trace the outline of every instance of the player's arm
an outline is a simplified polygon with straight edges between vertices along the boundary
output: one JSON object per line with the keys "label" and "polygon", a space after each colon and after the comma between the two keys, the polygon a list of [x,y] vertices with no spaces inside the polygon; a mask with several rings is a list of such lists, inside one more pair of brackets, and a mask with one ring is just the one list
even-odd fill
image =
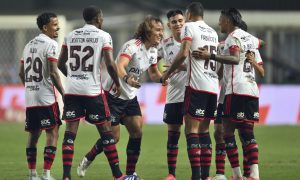
{"label": "player's arm", "polygon": [[22,62],[20,63],[19,72],[19,76],[23,85],[25,85],[25,79],[24,66],[24,62]]}
{"label": "player's arm", "polygon": [[118,60],[117,62],[118,74],[119,78],[121,78],[123,80],[128,84],[133,87],[138,88],[141,86],[140,84],[134,76],[130,75],[127,74],[126,70],[125,70],[128,65],[130,61],[129,57],[121,55],[120,55]]}
{"label": "player's arm", "polygon": [[188,56],[189,54],[189,52],[192,42],[191,40],[183,40],[181,46],[181,47],[172,64],[166,73],[163,75],[162,80],[164,82],[168,79],[173,72],[181,65]]}
{"label": "player's arm", "polygon": [[54,84],[54,85],[60,93],[63,97],[64,95],[64,89],[62,85],[58,70],[57,63],[57,61],[53,60],[48,60],[48,63],[50,72],[50,76]]}
{"label": "player's arm", "polygon": [[193,53],[200,53],[197,56],[198,58],[203,60],[207,60],[211,59],[219,62],[225,64],[238,64],[240,60],[240,51],[238,46],[232,46],[230,51],[230,55],[222,55],[212,54],[205,48],[199,48],[199,50],[197,51],[193,51]]}
{"label": "player's arm", "polygon": [[66,77],[67,75],[67,67],[66,63],[68,59],[68,50],[67,46],[62,46],[58,62],[58,68]]}
{"label": "player's arm", "polygon": [[[256,72],[257,73],[262,77],[264,77],[264,69],[262,64],[258,63],[257,64],[256,57],[256,56],[254,52],[250,51],[249,50],[246,54],[246,58],[251,64],[254,68]],[[258,50],[257,52],[259,53]]]}
{"label": "player's arm", "polygon": [[118,70],[115,63],[113,59],[113,56],[112,49],[107,49],[109,50],[103,50],[103,53],[107,70],[110,76],[113,80],[116,86],[116,87],[120,87],[120,84],[118,76]]}

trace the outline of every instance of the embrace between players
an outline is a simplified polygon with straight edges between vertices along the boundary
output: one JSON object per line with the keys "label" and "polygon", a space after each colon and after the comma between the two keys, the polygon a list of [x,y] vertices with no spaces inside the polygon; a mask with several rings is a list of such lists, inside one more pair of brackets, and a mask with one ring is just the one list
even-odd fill
{"label": "embrace between players", "polygon": [[[135,171],[140,154],[143,124],[141,111],[136,94],[138,89],[141,85],[139,79],[143,72],[148,71],[151,80],[167,87],[167,98],[163,117],[163,121],[168,125],[167,159],[169,172],[165,180],[176,180],[175,174],[181,125],[185,122],[185,133],[187,141],[187,150],[192,172],[191,180],[211,179],[209,175],[212,155],[212,147],[209,131],[210,120],[215,120],[216,158],[217,172],[213,179],[226,179],[224,172],[225,158],[227,153],[233,172],[231,179],[236,180],[246,179],[251,180],[259,180],[258,163],[258,148],[253,132],[254,123],[259,120],[258,105],[258,90],[255,78],[256,71],[263,76],[262,61],[258,51],[261,41],[245,31],[247,27],[238,11],[233,8],[222,10],[219,21],[221,32],[228,35],[224,43],[219,43],[218,36],[215,30],[208,26],[203,19],[204,10],[201,3],[191,3],[187,8],[185,16],[181,10],[172,10],[167,13],[168,26],[172,33],[171,37],[163,40],[163,24],[160,19],[152,16],[147,16],[137,29],[132,39],[125,43],[119,52],[115,61],[112,54],[113,46],[110,34],[102,30],[103,15],[100,9],[94,6],[89,6],[83,10],[83,15],[86,25],[71,32],[66,36],[59,55],[58,45],[53,39],[57,37],[59,28],[57,16],[52,13],[44,13],[38,16],[37,21],[38,26],[42,33],[29,42],[25,47],[21,60],[20,77],[26,89],[26,123],[25,130],[29,132],[29,136],[26,151],[30,180],[39,179],[36,171],[37,143],[42,130],[46,130],[46,143],[44,151],[44,170],[40,178],[44,180],[55,179],[49,174],[55,156],[58,136],[58,130],[61,123],[54,85],[63,98],[64,106],[63,119],[67,122],[62,145],[63,180],[71,180],[71,170],[74,152],[74,143],[81,118],[95,125],[99,133],[99,138],[91,149],[81,161],[77,169],[78,176],[85,176],[86,170],[98,154],[103,152],[107,158],[115,180],[140,178]],[[116,147],[120,134],[120,123],[126,127],[129,137],[126,152],[127,156],[126,173],[122,173],[119,166],[118,153]],[[238,153],[234,133],[235,129],[238,129],[244,152],[244,174],[242,175],[238,159]],[[157,67],[157,63],[161,59],[165,60],[167,71],[161,74]],[[217,96],[220,78],[222,81],[222,90],[220,94],[218,112],[217,111]],[[63,88],[58,72],[58,68],[67,77]],[[103,71],[102,65],[106,66],[107,71]]]}

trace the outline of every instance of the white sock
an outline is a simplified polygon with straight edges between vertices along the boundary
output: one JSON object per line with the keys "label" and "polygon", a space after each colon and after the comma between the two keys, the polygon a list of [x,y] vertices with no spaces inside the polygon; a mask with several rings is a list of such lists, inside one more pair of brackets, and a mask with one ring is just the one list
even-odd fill
{"label": "white sock", "polygon": [[238,178],[242,177],[242,173],[241,172],[240,167],[234,167],[236,168],[232,168],[233,174],[234,179],[238,179]]}
{"label": "white sock", "polygon": [[50,175],[50,170],[48,170],[44,169],[43,174],[43,176],[45,176],[49,177]]}
{"label": "white sock", "polygon": [[250,167],[250,177],[255,178],[259,178],[259,171],[258,164],[252,164]]}
{"label": "white sock", "polygon": [[36,169],[29,169],[29,176],[37,176],[37,172]]}

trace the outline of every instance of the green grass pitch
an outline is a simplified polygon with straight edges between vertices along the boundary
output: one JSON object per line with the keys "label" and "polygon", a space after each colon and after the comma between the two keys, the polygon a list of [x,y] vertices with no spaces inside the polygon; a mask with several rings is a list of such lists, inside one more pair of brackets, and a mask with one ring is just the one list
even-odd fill
{"label": "green grass pitch", "polygon": [[[257,140],[259,145],[260,175],[262,180],[299,180],[300,178],[300,141],[300,126],[258,126],[255,130]],[[25,149],[27,138],[27,134],[24,130],[24,124],[6,123],[0,123],[0,180],[17,180],[28,179],[27,174],[27,166],[25,154]],[[166,125],[145,125],[140,158],[137,167],[137,172],[144,180],[163,180],[167,174],[166,152],[167,130]],[[96,141],[98,137],[95,127],[82,123],[79,130],[75,143],[75,152],[72,171],[72,179],[77,180],[82,178],[77,177],[76,172],[77,165],[85,154],[92,146]],[[105,156],[101,153],[96,159],[87,171],[86,175],[83,179],[90,180],[110,180],[112,176]],[[179,147],[179,155],[177,165],[177,180],[188,180],[191,174],[189,162],[187,156],[185,136],[181,136]],[[61,179],[62,173],[61,144],[65,127],[63,124],[60,129],[60,135],[58,145],[58,149],[55,161],[51,172],[56,179]],[[126,130],[122,128],[121,140],[118,145],[118,149],[122,172],[125,172],[125,153],[128,136]],[[43,164],[43,148],[45,141],[43,133],[38,145],[38,163],[37,161],[38,172],[41,173]],[[229,164],[227,160],[226,165],[226,175],[229,179],[231,173]],[[215,164],[213,157],[211,171],[211,177],[215,172]],[[241,152],[240,154],[240,162],[242,162]],[[212,134],[213,130],[211,128],[211,136],[213,140]]]}

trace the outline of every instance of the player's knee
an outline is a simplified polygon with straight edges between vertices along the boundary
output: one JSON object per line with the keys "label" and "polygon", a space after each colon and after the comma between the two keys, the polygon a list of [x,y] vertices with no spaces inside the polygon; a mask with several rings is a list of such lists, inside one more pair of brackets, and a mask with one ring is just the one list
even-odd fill
{"label": "player's knee", "polygon": [[223,131],[218,129],[215,129],[214,134],[214,138],[217,144],[220,143],[222,143],[224,141],[223,138]]}
{"label": "player's knee", "polygon": [[130,138],[141,138],[142,136],[142,129],[141,128],[138,128],[131,130],[129,133]]}

